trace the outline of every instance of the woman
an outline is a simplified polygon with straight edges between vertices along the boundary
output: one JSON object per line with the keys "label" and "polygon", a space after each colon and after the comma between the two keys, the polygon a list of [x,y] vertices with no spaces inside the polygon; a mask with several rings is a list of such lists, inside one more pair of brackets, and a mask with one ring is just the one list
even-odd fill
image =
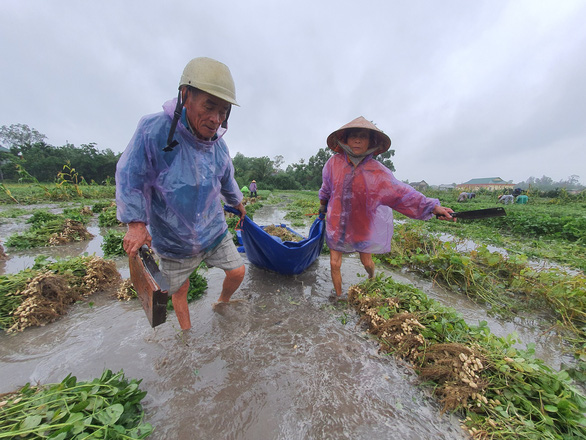
{"label": "woman", "polygon": [[254,181],[253,179],[250,185],[249,184],[250,196],[253,197],[257,197],[257,187],[255,179]]}
{"label": "woman", "polygon": [[411,187],[397,180],[389,169],[373,158],[377,154],[384,153],[390,148],[391,142],[390,138],[373,124],[361,116],[330,134],[327,139],[327,146],[337,153],[328,160],[324,167],[322,174],[323,183],[319,192],[320,206],[320,213],[324,214],[327,209],[326,228],[326,242],[330,250],[331,276],[337,298],[342,296],[341,266],[343,253],[358,252],[369,278],[374,277],[375,270],[372,254],[389,253],[393,229],[393,209],[411,218],[423,220],[428,220],[434,215],[443,220],[451,220],[452,209],[441,207],[439,200],[428,198]]}

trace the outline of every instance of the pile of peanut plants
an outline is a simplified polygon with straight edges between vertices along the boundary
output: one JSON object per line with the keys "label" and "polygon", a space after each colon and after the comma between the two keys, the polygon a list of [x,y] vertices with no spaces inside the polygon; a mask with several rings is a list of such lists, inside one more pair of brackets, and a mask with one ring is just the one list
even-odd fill
{"label": "pile of peanut plants", "polygon": [[27,223],[31,225],[29,230],[20,234],[15,234],[9,237],[6,242],[6,247],[17,249],[29,249],[35,247],[51,246],[73,241],[81,241],[91,238],[85,227],[85,223],[87,223],[87,216],[80,213],[76,208],[72,210],[67,210],[62,214],[53,214],[45,210],[38,210],[34,211],[32,217],[27,220]]}
{"label": "pile of peanut plants", "polygon": [[378,277],[349,288],[348,301],[362,316],[370,332],[379,339],[382,350],[403,358],[412,364],[422,379],[433,386],[434,392],[447,411],[458,411],[462,416],[462,426],[476,440],[499,439],[580,439],[586,437],[586,398],[577,389],[566,371],[556,372],[534,356],[534,347],[530,344],[526,350],[515,348],[516,340],[511,336],[504,338],[492,335],[485,321],[476,326],[467,324],[457,312],[429,298],[419,289]]}
{"label": "pile of peanut plants", "polygon": [[498,252],[491,252],[483,245],[470,252],[459,252],[455,242],[445,242],[423,230],[421,223],[407,223],[396,226],[391,252],[381,257],[382,261],[394,267],[408,267],[450,289],[464,294],[476,301],[490,305],[490,311],[504,317],[512,317],[522,310],[542,314],[551,319],[566,332],[568,340],[574,344],[576,357],[586,362],[586,276],[581,272],[574,273],[558,268],[538,268],[528,265],[525,257],[517,255],[506,256]]}

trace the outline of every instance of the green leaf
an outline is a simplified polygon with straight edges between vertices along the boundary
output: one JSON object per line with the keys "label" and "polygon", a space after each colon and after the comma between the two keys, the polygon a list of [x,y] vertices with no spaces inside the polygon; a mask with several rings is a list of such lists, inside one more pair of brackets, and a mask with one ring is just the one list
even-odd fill
{"label": "green leaf", "polygon": [[544,409],[549,412],[556,412],[558,411],[558,407],[553,405],[544,405]]}
{"label": "green leaf", "polygon": [[130,437],[136,439],[141,439],[145,438],[151,434],[153,430],[153,429],[152,425],[148,424],[142,424],[130,430],[127,434]]}
{"label": "green leaf", "polygon": [[43,418],[42,416],[38,415],[29,415],[22,421],[21,425],[21,429],[26,430],[28,430],[37,427],[41,422]]}
{"label": "green leaf", "polygon": [[119,404],[115,404],[108,407],[96,414],[95,417],[96,419],[105,425],[110,426],[116,423],[124,411],[123,405]]}
{"label": "green leaf", "polygon": [[84,401],[79,402],[73,406],[70,410],[73,414],[73,412],[78,412],[83,410],[88,406],[90,402],[88,400],[84,400]]}
{"label": "green leaf", "polygon": [[65,422],[66,423],[75,423],[78,421],[82,420],[84,417],[83,413],[75,412],[73,413],[71,413],[69,417]]}

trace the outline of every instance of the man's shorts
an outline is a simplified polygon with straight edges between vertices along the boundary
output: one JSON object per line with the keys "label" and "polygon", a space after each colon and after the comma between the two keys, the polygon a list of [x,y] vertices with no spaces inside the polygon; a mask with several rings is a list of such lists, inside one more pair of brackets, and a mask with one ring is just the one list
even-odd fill
{"label": "man's shorts", "polygon": [[160,256],[159,266],[162,273],[169,282],[169,294],[175,294],[183,284],[203,260],[210,266],[217,267],[226,271],[232,270],[242,266],[243,261],[234,244],[231,233],[227,233],[223,239],[216,247],[209,251],[200,253],[192,257],[184,259],[171,259]]}

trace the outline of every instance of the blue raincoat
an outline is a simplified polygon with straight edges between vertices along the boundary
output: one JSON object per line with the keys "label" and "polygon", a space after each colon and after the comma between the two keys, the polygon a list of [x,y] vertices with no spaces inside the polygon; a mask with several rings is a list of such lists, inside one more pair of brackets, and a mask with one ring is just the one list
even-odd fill
{"label": "blue raincoat", "polygon": [[117,217],[122,223],[141,222],[146,224],[152,237],[152,247],[162,256],[178,259],[187,258],[214,247],[223,237],[227,230],[221,199],[228,205],[236,207],[244,198],[234,178],[234,170],[227,146],[222,137],[226,130],[221,127],[213,141],[200,140],[188,130],[185,112],[178,123],[174,138],[180,143],[170,152],[164,151],[177,99],[166,102],[163,106],[163,112],[142,117],[133,138],[117,164],[116,185]]}

